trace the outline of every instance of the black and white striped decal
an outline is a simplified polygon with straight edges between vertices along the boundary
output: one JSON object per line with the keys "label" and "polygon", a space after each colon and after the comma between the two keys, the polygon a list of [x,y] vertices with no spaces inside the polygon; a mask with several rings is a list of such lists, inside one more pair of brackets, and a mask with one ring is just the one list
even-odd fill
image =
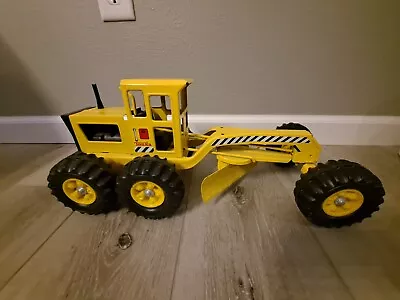
{"label": "black and white striped decal", "polygon": [[150,146],[138,146],[136,147],[135,148],[135,152],[148,153],[154,152],[154,148]]}
{"label": "black and white striped decal", "polygon": [[212,144],[212,146],[217,146],[237,144],[244,143],[253,143],[251,142],[257,143],[282,143],[286,142],[287,143],[295,143],[299,144],[304,143],[310,143],[310,140],[306,137],[301,137],[281,136],[242,136],[238,137],[226,138],[216,139]]}

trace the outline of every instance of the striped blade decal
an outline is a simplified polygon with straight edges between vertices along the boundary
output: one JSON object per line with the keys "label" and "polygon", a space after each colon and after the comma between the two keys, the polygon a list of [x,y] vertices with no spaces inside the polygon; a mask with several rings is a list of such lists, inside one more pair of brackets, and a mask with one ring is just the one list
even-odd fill
{"label": "striped blade decal", "polygon": [[297,144],[302,143],[310,143],[310,140],[306,137],[276,136],[238,136],[240,137],[223,138],[214,140],[211,146],[217,146],[237,144],[246,143],[293,143]]}
{"label": "striped blade decal", "polygon": [[135,152],[142,153],[149,153],[154,152],[154,148],[150,146],[139,146],[135,147]]}

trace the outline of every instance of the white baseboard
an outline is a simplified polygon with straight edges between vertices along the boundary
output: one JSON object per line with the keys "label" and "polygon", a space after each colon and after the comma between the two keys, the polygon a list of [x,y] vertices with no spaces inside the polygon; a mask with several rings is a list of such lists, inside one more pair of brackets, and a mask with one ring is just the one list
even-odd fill
{"label": "white baseboard", "polygon": [[[308,115],[190,115],[189,120],[190,128],[195,132],[202,132],[211,127],[218,126],[227,126],[247,128],[251,128],[272,129],[283,123],[292,122],[300,123],[308,127],[320,143],[326,145],[400,145],[400,116],[324,116],[320,115],[316,116]],[[0,143],[73,143],[71,136],[60,117],[56,116],[22,116],[20,117],[0,117]]]}

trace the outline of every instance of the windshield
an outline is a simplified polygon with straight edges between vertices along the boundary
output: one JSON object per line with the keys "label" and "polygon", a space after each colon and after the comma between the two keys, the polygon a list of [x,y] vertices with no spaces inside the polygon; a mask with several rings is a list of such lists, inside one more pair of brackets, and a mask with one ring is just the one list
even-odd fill
{"label": "windshield", "polygon": [[178,95],[179,99],[180,110],[180,114],[184,113],[186,111],[187,107],[187,89],[185,88],[181,90]]}

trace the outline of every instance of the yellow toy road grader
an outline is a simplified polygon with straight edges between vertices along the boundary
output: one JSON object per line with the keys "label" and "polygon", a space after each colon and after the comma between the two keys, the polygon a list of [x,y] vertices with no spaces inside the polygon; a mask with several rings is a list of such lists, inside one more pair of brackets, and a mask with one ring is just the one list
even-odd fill
{"label": "yellow toy road grader", "polygon": [[383,203],[384,189],[381,182],[371,171],[356,163],[344,160],[329,161],[325,164],[319,162],[320,146],[306,127],[295,123],[284,124],[275,130],[261,130],[220,127],[213,128],[202,134],[192,133],[188,127],[187,92],[190,81],[181,79],[140,79],[134,80],[121,80],[120,85],[124,106],[104,108],[97,87],[93,85],[97,106],[61,116],[73,137],[79,151],[62,160],[53,167],[48,176],[48,185],[55,197],[66,206],[83,213],[94,214],[104,213],[122,205],[139,215],[154,219],[169,217],[178,209],[184,196],[184,185],[177,171],[189,169],[195,166],[209,154],[215,155],[217,160],[217,170],[203,180],[201,187],[202,198],[206,202],[217,196],[252,169],[259,162],[270,162],[285,166],[301,164],[301,176],[294,189],[295,202],[306,218],[316,225],[327,227],[339,227],[359,222],[368,217]]}

